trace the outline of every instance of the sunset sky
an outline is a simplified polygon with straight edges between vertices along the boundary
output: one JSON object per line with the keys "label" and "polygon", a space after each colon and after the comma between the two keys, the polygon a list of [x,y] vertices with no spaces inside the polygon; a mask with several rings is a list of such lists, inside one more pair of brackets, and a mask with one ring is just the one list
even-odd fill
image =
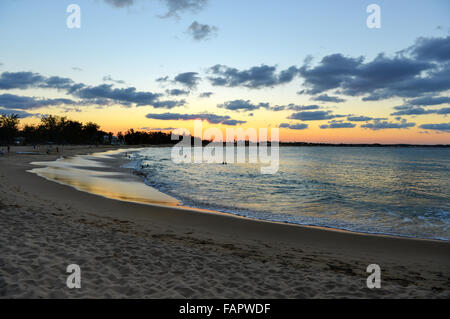
{"label": "sunset sky", "polygon": [[[280,127],[280,140],[313,142],[450,144],[450,4],[449,0],[415,1],[373,1],[226,0],[55,0],[1,0],[0,8],[0,114],[20,114],[22,123],[38,123],[40,117],[46,114],[60,115],[84,122],[95,121],[106,131],[147,130],[155,129],[192,128],[194,119],[202,118],[204,127],[241,127],[245,128]],[[373,3],[380,6],[381,28],[369,28],[366,23],[368,5]],[[68,28],[66,21],[70,14],[66,10],[70,4],[77,4],[81,10],[80,28]]]}

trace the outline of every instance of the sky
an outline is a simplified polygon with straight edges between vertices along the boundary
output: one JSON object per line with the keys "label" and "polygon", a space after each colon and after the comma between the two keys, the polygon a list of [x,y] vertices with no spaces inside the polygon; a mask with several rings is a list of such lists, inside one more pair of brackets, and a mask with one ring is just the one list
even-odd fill
{"label": "sky", "polygon": [[[450,2],[446,0],[417,1],[345,0],[341,1],[257,0],[234,1],[204,0],[2,0],[0,6],[0,114],[20,114],[22,124],[37,124],[41,117],[50,114],[64,116],[84,122],[92,121],[98,123],[104,131],[149,130],[184,128],[192,130],[194,119],[203,119],[203,127],[234,128],[280,128],[280,139],[284,141],[347,143],[381,143],[450,144]],[[379,7],[379,28],[369,28],[367,20],[377,12],[366,10],[371,3]],[[73,27],[75,11],[66,12],[73,3],[80,9],[79,28]]]}

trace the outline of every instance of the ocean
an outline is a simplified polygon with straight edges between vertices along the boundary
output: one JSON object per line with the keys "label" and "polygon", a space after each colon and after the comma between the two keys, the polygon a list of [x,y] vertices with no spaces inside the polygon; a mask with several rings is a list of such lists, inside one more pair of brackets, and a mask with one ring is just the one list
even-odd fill
{"label": "ocean", "polygon": [[400,147],[303,147],[279,147],[279,171],[274,174],[261,174],[261,164],[243,163],[239,164],[175,163],[171,160],[171,148],[146,148],[127,153],[130,160],[124,167],[135,169],[148,185],[178,200],[184,206],[209,209],[257,219],[334,228],[359,232],[445,240],[450,240],[450,148]]}

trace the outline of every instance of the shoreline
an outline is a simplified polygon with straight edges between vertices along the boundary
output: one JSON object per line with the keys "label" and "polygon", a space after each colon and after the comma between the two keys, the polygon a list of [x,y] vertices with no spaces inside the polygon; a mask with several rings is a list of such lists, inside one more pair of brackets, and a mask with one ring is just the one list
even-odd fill
{"label": "shoreline", "polygon": [[[180,259],[178,248],[182,247],[194,250],[196,258],[207,258],[211,262],[232,265],[245,272],[246,267],[255,271],[247,277],[238,279],[251,291],[248,295],[226,285],[232,282],[239,287],[238,283],[228,277],[221,280],[219,291],[205,292],[205,285],[188,284],[189,293],[180,294],[184,289],[171,287],[169,295],[166,290],[147,294],[123,293],[118,287],[110,297],[138,296],[163,297],[214,297],[241,296],[253,298],[258,297],[340,297],[373,298],[400,295],[413,298],[423,296],[443,298],[449,297],[450,243],[443,241],[351,232],[343,230],[259,220],[221,213],[213,213],[177,207],[162,207],[114,200],[76,190],[72,187],[47,180],[25,171],[33,167],[30,163],[34,161],[49,161],[61,155],[14,154],[0,157],[0,171],[3,195],[0,199],[0,211],[4,207],[27,212],[38,206],[32,203],[32,199],[37,201],[42,208],[41,217],[52,217],[48,213],[61,214],[66,218],[75,220],[76,226],[80,223],[95,232],[97,224],[107,221],[113,223],[109,227],[121,229],[125,225],[129,230],[127,239],[132,243],[142,240],[152,243],[164,244],[171,258]],[[389,273],[384,276],[388,289],[370,290],[365,287],[365,268],[372,263],[378,263]],[[120,148],[122,147],[67,147],[62,150],[64,156],[78,155]],[[299,274],[316,278],[311,283],[299,282],[295,285],[306,287],[310,284],[314,285],[311,296],[289,287],[289,283]],[[278,269],[284,263],[288,269],[285,279],[276,278],[264,292],[260,288],[270,276],[265,269]],[[189,267],[194,263],[196,267],[188,268],[199,281],[204,267],[191,260],[186,262]],[[103,250],[114,249],[114,244],[106,239],[98,238],[105,246]],[[62,288],[58,291],[63,297],[74,296]],[[105,295],[91,287],[90,293],[97,297]],[[126,283],[132,286],[140,285],[135,277]],[[337,282],[342,281],[343,275],[349,282],[338,288]],[[0,297],[12,296],[17,294],[1,294],[2,287],[0,282]],[[164,288],[176,284],[167,279]],[[238,266],[237,261],[247,264],[244,268]],[[51,296],[51,291],[44,290],[44,296]],[[274,289],[283,283],[284,289]],[[31,290],[39,294],[38,286]],[[146,276],[157,281],[159,277]],[[82,292],[74,297],[85,296]],[[176,276],[185,278],[181,272]],[[52,254],[46,250],[41,254]],[[20,147],[13,147],[13,153]],[[147,233],[142,239],[140,233]],[[22,146],[20,151],[28,151]],[[139,249],[131,245],[129,249]],[[111,236],[118,236],[114,231]],[[33,247],[33,240],[28,243]],[[227,267],[222,272],[228,273]]]}
{"label": "shoreline", "polygon": [[[166,208],[177,208],[186,212],[191,211],[222,215],[259,222],[296,226],[316,229],[326,231],[342,232],[352,234],[375,236],[392,238],[420,240],[439,242],[446,242],[450,243],[450,240],[435,238],[426,238],[404,235],[400,235],[372,232],[365,232],[328,226],[304,224],[286,221],[280,221],[254,217],[245,216],[238,213],[184,205],[178,198],[178,203],[173,203],[157,201],[157,197],[153,200],[143,201],[123,198],[115,198],[107,195],[103,195],[99,192],[84,190],[77,186],[73,185],[69,182],[63,182],[50,178],[39,172],[39,168],[45,168],[48,162],[31,162],[34,168],[26,171],[35,174],[50,181],[74,188],[75,190],[110,199],[133,203]],[[147,185],[141,176],[137,176],[132,173],[133,168],[123,168],[121,164],[126,163],[131,161],[131,159],[125,159],[121,160],[118,156],[124,153],[140,150],[148,146],[136,148],[137,147],[125,148],[120,147],[114,150],[114,153],[108,154],[111,150],[104,152],[93,152],[82,155],[104,155],[113,156],[115,161],[119,162],[118,167],[111,167],[119,172],[126,171],[133,179],[138,180],[146,186],[159,192],[159,190],[151,186]],[[82,154],[76,154],[69,156],[73,158]],[[170,197],[172,196],[164,193],[162,193]]]}

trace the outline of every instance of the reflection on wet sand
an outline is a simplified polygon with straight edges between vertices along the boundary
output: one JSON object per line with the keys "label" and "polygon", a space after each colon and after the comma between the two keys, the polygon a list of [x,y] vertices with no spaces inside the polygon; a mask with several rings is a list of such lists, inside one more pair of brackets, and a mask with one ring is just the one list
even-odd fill
{"label": "reflection on wet sand", "polygon": [[140,178],[130,173],[118,171],[118,158],[111,156],[106,156],[104,152],[101,156],[93,155],[83,155],[70,158],[63,158],[53,162],[34,162],[31,164],[42,166],[28,171],[50,180],[74,187],[79,190],[102,196],[109,198],[132,202],[175,206],[180,203],[174,198],[162,193],[155,189],[143,183]]}

